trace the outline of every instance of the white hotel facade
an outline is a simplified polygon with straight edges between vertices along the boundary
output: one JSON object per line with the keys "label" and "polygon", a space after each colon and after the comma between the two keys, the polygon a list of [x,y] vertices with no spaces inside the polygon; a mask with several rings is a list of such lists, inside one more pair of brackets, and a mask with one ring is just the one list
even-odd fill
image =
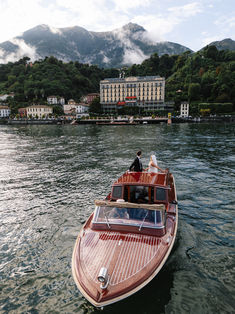
{"label": "white hotel facade", "polygon": [[102,106],[103,112],[109,113],[117,111],[117,109],[126,106],[137,106],[145,111],[150,110],[165,110],[165,78],[158,76],[146,76],[144,77],[138,77],[116,78],[108,78],[100,81],[100,102]]}

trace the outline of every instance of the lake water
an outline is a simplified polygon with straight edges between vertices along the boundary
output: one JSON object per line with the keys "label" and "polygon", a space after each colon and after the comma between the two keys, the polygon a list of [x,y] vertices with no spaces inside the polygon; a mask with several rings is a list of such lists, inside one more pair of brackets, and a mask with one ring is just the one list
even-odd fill
{"label": "lake water", "polygon": [[168,167],[175,176],[179,205],[179,226],[175,246],[167,262],[159,274],[151,283],[134,295],[120,302],[104,308],[103,313],[234,313],[234,242],[235,128],[235,124],[175,124],[169,125],[158,125],[120,126],[72,125],[30,126],[0,126],[0,313],[101,313],[82,297],[73,280],[71,272],[71,257],[76,238],[82,225],[94,209],[93,201],[104,197],[109,193],[112,182],[126,170],[134,159],[137,150],[143,149],[143,164],[147,167],[151,152],[156,152],[160,167]]}

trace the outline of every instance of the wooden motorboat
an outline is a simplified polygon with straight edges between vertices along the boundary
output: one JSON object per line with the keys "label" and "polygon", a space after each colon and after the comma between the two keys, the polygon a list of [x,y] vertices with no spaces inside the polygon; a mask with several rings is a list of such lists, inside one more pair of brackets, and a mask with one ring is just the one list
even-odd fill
{"label": "wooden motorboat", "polygon": [[88,219],[79,234],[74,248],[72,259],[72,269],[73,277],[78,288],[85,298],[96,307],[102,307],[121,300],[133,294],[142,288],[156,276],[166,261],[172,249],[176,236],[178,221],[178,208],[175,184],[173,175],[167,169],[165,173],[131,172],[124,173],[112,186],[112,190],[105,200],[95,200],[95,210]]}

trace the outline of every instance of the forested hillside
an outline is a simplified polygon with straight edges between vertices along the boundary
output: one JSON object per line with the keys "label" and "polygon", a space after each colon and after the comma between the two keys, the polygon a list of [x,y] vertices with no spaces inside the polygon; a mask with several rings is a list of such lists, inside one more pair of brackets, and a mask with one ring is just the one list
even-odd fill
{"label": "forested hillside", "polygon": [[235,51],[224,50],[218,51],[215,46],[209,46],[196,53],[186,52],[180,55],[169,56],[164,54],[160,59],[157,54],[152,55],[149,59],[145,60],[141,65],[134,65],[129,68],[127,72],[128,75],[156,75],[165,76],[166,80],[166,100],[173,100],[177,101],[182,100],[210,102],[235,102]]}
{"label": "forested hillside", "polygon": [[64,63],[58,60],[54,57],[47,57],[43,60],[36,61],[33,64],[29,62],[29,58],[25,57],[17,62],[0,66],[0,93],[11,92],[15,93],[17,101],[35,101],[38,99],[44,99],[50,95],[57,95],[64,96],[67,100],[71,98],[78,100],[84,93],[93,92],[97,92],[99,89],[99,81],[106,77],[118,76],[119,72],[115,69],[101,69],[94,65],[82,64],[78,62],[74,62]]}
{"label": "forested hillside", "polygon": [[[183,100],[206,102],[234,102],[235,98],[235,51],[218,51],[215,46],[209,46],[196,53],[186,52],[180,55],[176,55],[170,56],[166,54],[160,57],[156,53],[139,65],[134,64],[130,67],[125,69],[126,76],[160,75],[166,78],[166,101],[172,100],[178,103]],[[119,69],[102,69],[93,65],[83,64],[76,62],[63,63],[54,57],[47,57],[43,60],[39,60],[33,63],[29,63],[29,58],[25,57],[17,62],[0,65],[0,94],[14,92],[15,94],[14,100],[11,100],[11,107],[16,109],[20,106],[30,103],[44,103],[48,95],[63,96],[67,101],[71,98],[78,101],[82,95],[93,92],[99,92],[99,84],[100,80],[108,77],[118,77],[119,73]]]}

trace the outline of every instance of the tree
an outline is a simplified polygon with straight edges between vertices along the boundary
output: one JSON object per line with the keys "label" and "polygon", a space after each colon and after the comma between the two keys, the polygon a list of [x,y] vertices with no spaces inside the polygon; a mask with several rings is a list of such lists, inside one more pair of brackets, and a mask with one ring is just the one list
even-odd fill
{"label": "tree", "polygon": [[218,52],[217,48],[215,47],[217,46],[212,45],[211,46],[207,46],[204,51],[204,54],[206,58],[210,58],[214,60],[215,61],[217,60]]}
{"label": "tree", "polygon": [[97,98],[94,98],[90,105],[89,110],[90,113],[95,113],[99,114],[102,113],[102,110],[100,102],[100,98],[99,97],[95,97]]}
{"label": "tree", "polygon": [[200,99],[200,95],[201,87],[199,83],[192,83],[190,84],[189,85],[188,92],[188,96],[190,101]]}
{"label": "tree", "polygon": [[59,105],[54,105],[53,108],[53,113],[57,115],[63,115],[64,113],[62,107]]}

